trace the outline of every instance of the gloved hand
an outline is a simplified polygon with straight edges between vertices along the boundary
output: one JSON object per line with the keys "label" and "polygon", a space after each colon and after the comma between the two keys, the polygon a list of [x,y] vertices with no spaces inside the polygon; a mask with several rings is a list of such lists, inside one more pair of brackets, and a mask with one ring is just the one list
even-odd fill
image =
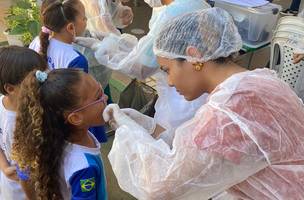
{"label": "gloved hand", "polygon": [[99,43],[102,41],[99,40],[94,38],[84,37],[76,37],[74,43],[75,43],[81,46],[92,49],[94,51],[96,51]]}
{"label": "gloved hand", "polygon": [[120,37],[114,34],[110,34],[107,36],[101,41],[94,38],[87,38],[77,37],[75,41],[78,44],[85,47],[90,48],[95,52],[95,57],[98,62],[103,65],[107,66],[108,64],[109,58],[113,56],[118,50],[119,49],[119,45]]}
{"label": "gloved hand", "polygon": [[136,110],[129,108],[123,108],[125,109],[121,109],[121,111],[131,118],[133,120],[140,125],[145,129],[147,130],[149,134],[153,134],[155,130],[156,126],[156,122],[155,122],[154,118],[148,116],[141,113]]}
{"label": "gloved hand", "polygon": [[90,33],[92,37],[97,39],[101,41],[102,40],[106,37],[110,35],[108,34],[110,33],[100,32],[93,31],[91,32]]}
{"label": "gloved hand", "polygon": [[109,104],[105,109],[103,113],[103,117],[106,122],[109,122],[110,126],[115,130],[124,125],[128,126],[129,128],[137,130],[142,129],[143,131],[143,127],[142,127],[133,120],[122,111],[117,104]]}

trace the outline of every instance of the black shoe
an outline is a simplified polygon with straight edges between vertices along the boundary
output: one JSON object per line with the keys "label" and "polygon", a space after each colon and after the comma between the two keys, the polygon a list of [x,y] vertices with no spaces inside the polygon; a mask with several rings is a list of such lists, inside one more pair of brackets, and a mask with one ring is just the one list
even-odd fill
{"label": "black shoe", "polygon": [[299,11],[295,11],[290,9],[286,9],[286,10],[280,12],[282,15],[287,16],[297,16],[298,12]]}

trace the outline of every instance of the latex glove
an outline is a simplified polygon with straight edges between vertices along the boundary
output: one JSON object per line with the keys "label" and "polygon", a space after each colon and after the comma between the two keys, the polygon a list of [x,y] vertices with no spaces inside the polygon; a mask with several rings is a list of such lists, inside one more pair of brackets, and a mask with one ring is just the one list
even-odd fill
{"label": "latex glove", "polygon": [[119,51],[119,45],[120,37],[114,34],[110,34],[109,36],[104,38],[101,42],[97,44],[95,52],[95,57],[98,62],[102,65],[110,67],[109,64],[109,63],[113,56],[115,56]]}
{"label": "latex glove", "polygon": [[98,45],[101,41],[97,39],[93,38],[85,37],[76,37],[74,43],[75,43],[81,46],[92,49],[94,51],[96,51],[98,47]]}
{"label": "latex glove", "polygon": [[110,126],[115,130],[124,125],[129,127],[129,128],[134,130],[142,129],[143,131],[143,127],[142,127],[133,120],[122,111],[117,104],[109,104],[105,109],[103,113],[103,117],[106,122],[109,122]]}
{"label": "latex glove", "polygon": [[149,134],[153,134],[155,130],[156,126],[156,122],[155,122],[154,118],[148,116],[141,113],[136,110],[129,108],[125,108],[120,110],[123,112],[133,120],[140,125],[145,129],[147,130]]}
{"label": "latex glove", "polygon": [[101,41],[102,40],[106,37],[110,35],[108,34],[110,33],[100,32],[93,31],[91,32],[90,33],[92,37]]}
{"label": "latex glove", "polygon": [[293,56],[293,63],[296,64],[300,62],[300,61],[304,59],[304,54],[302,53],[303,54],[298,54],[294,53]]}

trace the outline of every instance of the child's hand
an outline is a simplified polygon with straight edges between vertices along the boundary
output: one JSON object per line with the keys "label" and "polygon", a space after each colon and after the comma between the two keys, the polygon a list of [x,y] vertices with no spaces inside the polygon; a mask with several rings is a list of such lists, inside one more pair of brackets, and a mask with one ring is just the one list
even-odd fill
{"label": "child's hand", "polygon": [[19,179],[16,172],[16,166],[10,166],[6,168],[3,170],[3,172],[7,178],[8,178],[15,181],[19,181]]}
{"label": "child's hand", "polygon": [[304,55],[303,53],[301,54],[294,53],[293,58],[294,61],[292,62],[295,64],[299,63],[302,59],[303,61]]}

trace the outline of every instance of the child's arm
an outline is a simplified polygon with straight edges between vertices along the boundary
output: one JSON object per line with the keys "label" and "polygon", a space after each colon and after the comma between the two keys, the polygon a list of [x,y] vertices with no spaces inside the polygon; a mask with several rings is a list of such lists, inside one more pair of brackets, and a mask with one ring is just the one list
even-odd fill
{"label": "child's arm", "polygon": [[105,199],[106,195],[105,190],[100,190],[100,188],[105,188],[105,183],[101,183],[101,186],[98,180],[104,180],[104,177],[101,177],[97,175],[97,169],[93,167],[89,167],[75,172],[73,174],[69,179],[69,183],[71,187],[71,200],[81,199],[83,200],[104,199]]}
{"label": "child's arm", "polygon": [[78,52],[76,52],[80,55],[78,57],[73,60],[69,63],[68,68],[79,68],[83,70],[84,72],[88,73],[88,62],[86,58],[81,54]]}
{"label": "child's arm", "polygon": [[19,180],[16,173],[16,167],[14,166],[10,166],[9,162],[8,162],[4,153],[2,149],[0,147],[0,169],[6,177],[12,180],[17,181]]}
{"label": "child's arm", "polygon": [[20,185],[21,185],[24,192],[27,198],[27,199],[32,200],[36,200],[35,192],[34,188],[34,184],[29,180],[26,181],[20,180]]}
{"label": "child's arm", "polygon": [[24,192],[27,198],[27,199],[32,200],[36,200],[34,185],[30,178],[29,171],[30,170],[21,170],[17,164],[16,170],[17,176],[18,176],[20,185],[21,185]]}

